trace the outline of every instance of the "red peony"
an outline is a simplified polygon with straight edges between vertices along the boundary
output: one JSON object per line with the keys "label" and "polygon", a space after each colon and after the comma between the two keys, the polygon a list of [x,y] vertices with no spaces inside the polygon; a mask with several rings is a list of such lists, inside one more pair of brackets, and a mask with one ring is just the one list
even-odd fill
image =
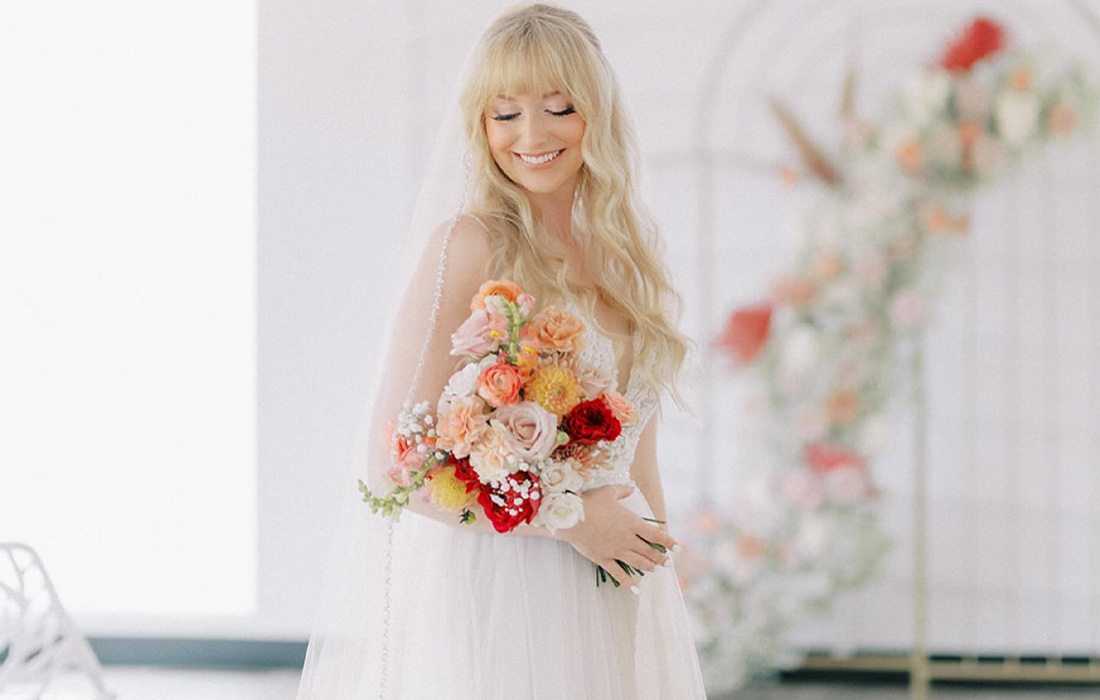
{"label": "red peony", "polygon": [[538,511],[542,498],[541,487],[538,478],[529,472],[521,470],[510,474],[498,481],[481,486],[478,501],[486,515],[492,523],[496,531],[503,533],[511,531],[521,523],[530,523]]}
{"label": "red peony", "polygon": [[984,17],[977,17],[967,28],[947,49],[939,62],[940,67],[952,72],[966,72],[977,62],[997,52],[1002,48],[1004,35],[1002,26]]}
{"label": "red peony", "polygon": [[603,440],[614,440],[620,435],[622,427],[621,423],[615,416],[609,404],[601,398],[597,398],[576,404],[570,412],[562,418],[562,427],[575,443],[590,444]]}
{"label": "red peony", "polygon": [[722,336],[715,341],[715,345],[731,354],[738,364],[744,365],[752,362],[759,354],[768,338],[772,313],[772,305],[769,301],[759,304],[741,308],[731,314]]}
{"label": "red peony", "polygon": [[864,459],[854,452],[843,446],[818,442],[806,445],[804,449],[804,458],[814,472],[824,474],[838,469],[847,468],[863,469],[865,465]]}

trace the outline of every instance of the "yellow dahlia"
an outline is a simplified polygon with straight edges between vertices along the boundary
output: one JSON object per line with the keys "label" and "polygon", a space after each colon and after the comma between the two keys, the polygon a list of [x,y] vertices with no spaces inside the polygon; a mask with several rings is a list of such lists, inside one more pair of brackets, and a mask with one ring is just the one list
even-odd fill
{"label": "yellow dahlia", "polygon": [[539,368],[530,382],[525,388],[525,398],[537,403],[549,412],[559,416],[565,415],[578,403],[582,400],[581,391],[575,376],[569,369],[558,365],[546,365]]}
{"label": "yellow dahlia", "polygon": [[449,512],[459,512],[473,504],[477,496],[476,492],[466,493],[466,484],[455,476],[455,466],[445,466],[432,470],[429,476],[428,484],[431,501],[437,508]]}

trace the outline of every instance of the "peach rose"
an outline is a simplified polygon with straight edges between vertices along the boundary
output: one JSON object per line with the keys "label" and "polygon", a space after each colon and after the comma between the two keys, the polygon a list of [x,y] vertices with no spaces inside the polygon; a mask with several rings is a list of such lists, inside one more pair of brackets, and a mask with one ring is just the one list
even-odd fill
{"label": "peach rose", "polygon": [[615,418],[619,420],[621,424],[626,425],[634,424],[637,420],[632,403],[617,391],[607,391],[603,393],[603,398],[610,408]]}
{"label": "peach rose", "polygon": [[583,322],[573,314],[554,306],[548,306],[535,315],[531,322],[534,334],[545,349],[549,351],[568,352],[579,350],[584,330]]}
{"label": "peach rose", "polygon": [[477,393],[491,406],[495,408],[516,403],[523,383],[523,377],[517,368],[506,362],[498,362],[486,368],[477,379]]}
{"label": "peach rose", "polygon": [[508,280],[488,280],[481,285],[478,291],[472,299],[470,307],[471,311],[486,309],[485,299],[490,296],[497,295],[505,297],[509,301],[515,301],[523,292],[521,288],[513,282]]}
{"label": "peach rose", "polygon": [[438,440],[437,446],[441,449],[451,451],[455,456],[460,458],[469,456],[472,446],[486,429],[488,420],[483,401],[474,396],[455,399],[450,405],[447,411],[439,416],[437,428]]}

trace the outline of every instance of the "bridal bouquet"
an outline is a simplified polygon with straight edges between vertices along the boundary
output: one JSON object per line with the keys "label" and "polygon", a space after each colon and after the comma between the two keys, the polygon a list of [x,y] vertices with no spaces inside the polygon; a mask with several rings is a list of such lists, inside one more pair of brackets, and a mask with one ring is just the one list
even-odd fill
{"label": "bridal bouquet", "polygon": [[[632,404],[620,393],[609,389],[613,378],[581,358],[585,327],[577,316],[551,305],[533,315],[534,297],[509,280],[490,280],[482,284],[470,303],[471,314],[451,336],[451,354],[464,358],[432,408],[427,401],[405,406],[395,421],[387,426],[392,468],[386,473],[395,486],[386,495],[375,495],[360,479],[359,488],[373,512],[396,518],[414,493],[426,489],[425,499],[443,511],[456,513],[461,523],[474,523],[479,510],[501,534],[525,523],[556,530],[570,528],[585,518],[580,492],[595,472],[612,468],[608,446],[620,437],[622,426],[637,421]],[[597,567],[597,585],[608,578],[605,569]],[[644,573],[618,562],[629,573]]]}

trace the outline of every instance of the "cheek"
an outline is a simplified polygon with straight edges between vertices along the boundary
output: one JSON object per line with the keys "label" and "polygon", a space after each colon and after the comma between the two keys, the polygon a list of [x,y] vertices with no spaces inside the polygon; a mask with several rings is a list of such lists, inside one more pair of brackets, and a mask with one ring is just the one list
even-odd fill
{"label": "cheek", "polygon": [[561,135],[562,140],[577,146],[581,144],[585,131],[586,123],[581,119],[577,119],[566,126]]}
{"label": "cheek", "polygon": [[512,138],[507,129],[494,120],[488,119],[485,126],[486,136],[487,142],[491,151],[495,152],[499,152],[507,149],[512,140]]}

